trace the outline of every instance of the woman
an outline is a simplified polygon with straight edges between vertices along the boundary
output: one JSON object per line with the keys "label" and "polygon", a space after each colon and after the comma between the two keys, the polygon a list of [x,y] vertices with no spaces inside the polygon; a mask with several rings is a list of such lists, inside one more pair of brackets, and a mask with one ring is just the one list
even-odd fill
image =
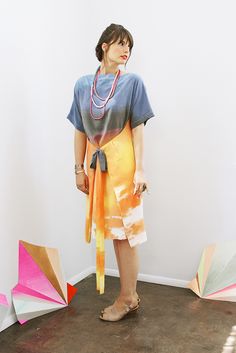
{"label": "woman", "polygon": [[[100,319],[108,321],[118,321],[130,312],[135,310],[139,307],[140,299],[136,291],[138,271],[138,255],[136,245],[145,242],[147,238],[144,225],[142,192],[147,188],[147,182],[144,175],[143,162],[143,128],[149,118],[154,116],[153,112],[148,99],[145,86],[140,76],[133,73],[123,72],[117,67],[121,64],[126,64],[131,54],[133,43],[133,39],[129,31],[119,24],[111,24],[102,34],[96,46],[96,56],[101,63],[94,74],[84,75],[77,80],[74,89],[74,97],[68,117],[75,127],[74,145],[76,182],[77,188],[86,195],[86,215],[85,238],[88,244],[91,240],[91,233],[96,242],[96,284],[100,294],[104,293],[104,239],[112,239],[116,256],[120,276],[121,292],[112,305],[101,311]],[[87,174],[84,169],[84,160],[87,148],[86,160]]]}

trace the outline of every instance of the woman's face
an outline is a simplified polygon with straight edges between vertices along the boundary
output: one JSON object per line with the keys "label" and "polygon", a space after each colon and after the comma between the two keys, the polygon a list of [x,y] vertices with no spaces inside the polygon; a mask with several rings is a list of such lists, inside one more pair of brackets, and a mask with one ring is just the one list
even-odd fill
{"label": "woman's face", "polygon": [[[122,40],[118,39],[115,43],[111,44],[109,48],[105,53],[106,56],[108,61],[116,63],[117,65],[126,63],[129,57],[130,53],[129,43],[126,38]],[[106,43],[103,43],[104,49],[106,49],[108,48]]]}

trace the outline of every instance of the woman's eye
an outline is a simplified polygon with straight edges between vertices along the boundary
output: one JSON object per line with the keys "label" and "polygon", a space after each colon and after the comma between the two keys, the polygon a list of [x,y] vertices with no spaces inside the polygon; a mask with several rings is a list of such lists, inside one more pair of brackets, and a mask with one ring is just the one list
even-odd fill
{"label": "woman's eye", "polygon": [[[123,43],[124,44],[126,43],[123,41],[118,43],[121,44],[123,47]],[[130,48],[130,45],[127,46]]]}

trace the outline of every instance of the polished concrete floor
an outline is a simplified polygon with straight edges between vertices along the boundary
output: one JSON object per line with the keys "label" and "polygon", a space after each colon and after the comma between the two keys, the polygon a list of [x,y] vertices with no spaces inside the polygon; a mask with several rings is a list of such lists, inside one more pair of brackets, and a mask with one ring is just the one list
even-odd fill
{"label": "polished concrete floor", "polygon": [[119,291],[119,278],[105,275],[105,294],[99,295],[96,289],[96,279],[94,273],[76,285],[78,289],[69,306],[62,309],[28,321],[23,325],[16,323],[0,333],[0,353],[150,353],[201,353],[206,352],[221,353],[223,344],[228,336],[232,326],[236,324],[236,303],[205,300],[198,298],[192,291],[188,289],[142,282],[138,280],[137,291],[141,299],[141,305],[137,312],[128,315],[123,319],[117,322],[106,322],[99,319],[99,313],[102,308],[111,304]]}

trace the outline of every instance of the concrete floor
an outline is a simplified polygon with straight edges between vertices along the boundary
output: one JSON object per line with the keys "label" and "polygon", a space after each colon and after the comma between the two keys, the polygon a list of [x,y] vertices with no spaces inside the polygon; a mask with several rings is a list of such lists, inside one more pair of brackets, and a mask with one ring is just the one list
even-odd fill
{"label": "concrete floor", "polygon": [[146,353],[150,352],[157,353],[200,353],[204,352],[221,353],[223,345],[230,332],[232,326],[236,324],[236,303],[206,300],[198,298],[192,291],[188,289],[142,282],[138,280],[137,291],[141,299],[141,305],[137,312],[130,314],[118,322],[106,322],[99,319],[99,314],[101,309],[111,304],[119,292],[119,278],[106,275],[105,284],[105,294],[99,295],[96,289],[96,279],[94,273],[76,285],[78,290],[68,307],[33,319],[22,325],[17,323],[0,333],[0,353]]}

